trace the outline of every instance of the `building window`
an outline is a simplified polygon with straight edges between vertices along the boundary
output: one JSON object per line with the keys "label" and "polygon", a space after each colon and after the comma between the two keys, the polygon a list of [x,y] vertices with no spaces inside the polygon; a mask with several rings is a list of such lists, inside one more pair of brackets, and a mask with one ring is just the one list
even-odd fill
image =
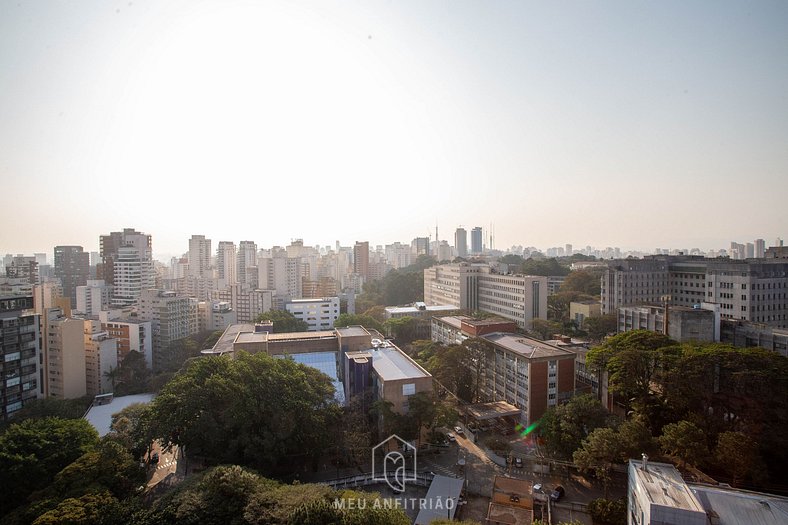
{"label": "building window", "polygon": [[415,384],[410,383],[412,384],[403,384],[402,389],[402,395],[404,396],[408,396],[413,395],[416,393],[415,388]]}

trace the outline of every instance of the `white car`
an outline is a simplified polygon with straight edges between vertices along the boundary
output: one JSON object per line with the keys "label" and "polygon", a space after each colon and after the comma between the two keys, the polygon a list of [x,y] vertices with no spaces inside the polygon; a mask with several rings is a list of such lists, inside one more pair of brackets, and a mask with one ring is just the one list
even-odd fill
{"label": "white car", "polygon": [[465,434],[464,433],[463,429],[459,426],[456,426],[455,425],[454,430],[457,434],[461,436]]}

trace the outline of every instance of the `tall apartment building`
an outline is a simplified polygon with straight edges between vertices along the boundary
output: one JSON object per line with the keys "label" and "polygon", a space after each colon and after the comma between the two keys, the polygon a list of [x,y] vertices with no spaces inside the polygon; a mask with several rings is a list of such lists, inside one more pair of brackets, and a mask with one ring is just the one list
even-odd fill
{"label": "tall apartment building", "polygon": [[59,280],[46,280],[34,286],[33,284],[32,291],[34,298],[34,306],[35,312],[42,315],[46,309],[53,308],[63,308],[67,315],[70,315],[72,303],[70,299],[63,297],[63,290]]}
{"label": "tall apartment building", "polygon": [[100,314],[101,329],[107,332],[109,336],[117,340],[118,363],[121,364],[128,354],[132,351],[140,353],[144,357],[147,368],[153,368],[153,344],[152,321],[146,321],[131,317],[122,317],[112,316],[113,312],[105,311]]}
{"label": "tall apartment building", "polygon": [[157,371],[163,363],[166,353],[174,342],[197,333],[198,324],[197,315],[197,301],[192,298],[177,295],[175,292],[156,289],[147,289],[142,294],[139,306],[139,316],[141,320],[151,321],[153,352],[153,369]]}
{"label": "tall apartment building", "polygon": [[189,241],[189,276],[197,278],[208,277],[212,277],[211,266],[211,240],[202,235],[192,235]]}
{"label": "tall apartment building", "polygon": [[455,263],[435,266],[424,270],[424,302],[428,305],[450,305],[465,310],[473,311],[477,310],[495,314],[506,319],[515,321],[521,328],[530,329],[534,318],[546,319],[547,311],[547,278],[542,276],[529,276],[517,274],[500,274],[486,264]]}
{"label": "tall apartment building", "polygon": [[32,285],[40,283],[39,264],[36,260],[35,256],[25,256],[19,255],[11,258],[10,263],[5,265],[6,276],[13,279],[23,279],[27,282]]}
{"label": "tall apartment building", "polygon": [[468,255],[467,236],[467,232],[464,228],[458,227],[455,232],[455,247],[458,257],[465,257]]}
{"label": "tall apartment building", "polygon": [[100,235],[100,253],[102,262],[97,271],[98,278],[113,286],[113,296],[112,303],[119,306],[126,306],[135,304],[139,298],[142,290],[152,287],[155,282],[155,274],[152,253],[152,237],[129,227],[120,232],[113,232],[108,235]]}
{"label": "tall apartment building", "polygon": [[258,259],[258,288],[265,290],[273,290],[283,303],[289,300],[302,297],[303,283],[301,262],[299,258],[287,257],[285,253],[277,252],[271,257],[262,257]]}
{"label": "tall apartment building", "polygon": [[238,250],[237,261],[237,280],[242,284],[253,284],[249,281],[257,282],[258,277],[257,272],[257,245],[252,241],[240,241]]}
{"label": "tall apartment building", "polygon": [[43,380],[40,367],[41,349],[40,316],[31,312],[33,305],[32,296],[0,296],[0,350],[3,362],[3,380],[0,384],[0,419],[7,420],[26,403],[41,396],[43,391]]}
{"label": "tall apartment building", "polygon": [[413,254],[417,257],[420,255],[431,255],[430,246],[430,237],[417,237],[412,240],[411,247]]}
{"label": "tall apartment building", "polygon": [[223,301],[213,300],[211,301],[202,301],[198,303],[198,313],[199,331],[223,331],[229,326],[237,323],[237,315],[229,302]]}
{"label": "tall apartment building", "polygon": [[220,241],[217,248],[217,275],[219,279],[223,280],[224,285],[227,286],[238,282],[237,275],[237,256],[235,244],[229,241]]}
{"label": "tall apartment building", "polygon": [[222,290],[212,292],[212,300],[228,303],[234,312],[238,323],[252,323],[261,314],[275,308],[276,302],[274,291],[270,290],[253,290],[236,283]]}
{"label": "tall apartment building", "polygon": [[44,311],[44,335],[45,345],[44,374],[46,379],[45,390],[45,396],[60,399],[74,399],[87,395],[86,370],[86,358],[84,332],[85,324],[83,320],[69,317],[61,308],[52,308]]}
{"label": "tall apartment building", "polygon": [[385,246],[385,253],[386,261],[393,269],[398,269],[406,267],[410,265],[412,261],[412,251],[410,246],[397,242]]}
{"label": "tall apartment building", "polygon": [[102,311],[110,307],[113,290],[112,286],[108,285],[102,280],[88,280],[84,286],[78,286],[76,289],[76,303],[75,310],[83,315],[90,317],[98,317]]}
{"label": "tall apartment building", "polygon": [[477,255],[483,253],[483,233],[481,227],[474,227],[471,231],[471,253]]}
{"label": "tall apartment building", "polygon": [[84,251],[82,246],[56,246],[54,249],[54,274],[56,278],[60,279],[63,291],[63,295],[71,300],[72,307],[76,306],[76,287],[85,285],[90,276],[90,257],[89,253]]}
{"label": "tall apartment building", "polygon": [[115,387],[111,372],[118,368],[118,340],[109,335],[108,331],[104,330],[100,321],[96,320],[83,320],[83,325],[85,372],[85,377],[87,394],[91,396],[113,392]]}
{"label": "tall apartment building", "polygon": [[293,316],[307,323],[308,327],[307,331],[320,331],[332,329],[340,313],[340,302],[338,297],[324,297],[316,299],[296,299],[287,303],[285,307]]}
{"label": "tall apartment building", "polygon": [[98,274],[106,283],[113,285],[113,293],[112,304],[120,306],[127,306],[135,304],[138,300],[143,289],[153,286],[155,279],[155,274],[152,253],[152,237],[128,227],[122,231],[100,236],[100,245],[102,261]]}
{"label": "tall apartment building", "polygon": [[353,273],[360,274],[366,281],[369,277],[369,241],[359,242],[357,241],[354,246],[353,255]]}
{"label": "tall apartment building", "polygon": [[604,313],[615,312],[617,308],[647,303],[660,304],[667,301],[671,305],[690,307],[704,302],[719,304],[722,318],[751,321],[781,328],[788,327],[788,262],[775,259],[732,260],[726,259],[707,259],[697,256],[653,256],[642,259],[610,261],[606,274],[602,278],[602,307]]}

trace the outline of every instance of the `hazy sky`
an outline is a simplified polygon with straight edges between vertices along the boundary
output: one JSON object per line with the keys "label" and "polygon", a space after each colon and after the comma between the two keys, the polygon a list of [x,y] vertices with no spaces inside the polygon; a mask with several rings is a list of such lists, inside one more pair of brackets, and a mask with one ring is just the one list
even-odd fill
{"label": "hazy sky", "polygon": [[455,227],[495,224],[497,249],[519,244],[544,247],[566,243],[651,249],[658,246],[711,248],[764,236],[768,243],[788,230],[788,2],[639,2],[367,1],[263,2],[17,1],[0,1],[0,253],[50,251],[55,244],[79,244],[96,251],[100,234],[131,226],[154,235],[154,252],[186,252],[190,234],[205,234],[215,241],[252,239],[262,246],[283,245],[300,236],[310,245],[368,239],[377,245],[426,235],[439,222],[441,238],[452,238]]}

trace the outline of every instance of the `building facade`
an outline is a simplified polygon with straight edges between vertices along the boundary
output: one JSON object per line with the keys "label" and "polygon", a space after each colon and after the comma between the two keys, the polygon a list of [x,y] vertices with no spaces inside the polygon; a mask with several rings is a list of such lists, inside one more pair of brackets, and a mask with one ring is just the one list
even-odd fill
{"label": "building facade", "polygon": [[64,296],[70,299],[72,307],[76,306],[77,296],[77,287],[85,285],[90,277],[90,254],[84,251],[82,246],[56,246],[54,249],[54,274],[56,278],[60,279]]}
{"label": "building facade", "polygon": [[308,331],[319,331],[332,329],[340,314],[340,302],[338,297],[325,297],[317,299],[298,299],[292,300],[286,304],[285,309],[295,317],[307,323]]}
{"label": "building facade", "polygon": [[150,321],[152,334],[153,371],[159,370],[172,344],[176,341],[197,333],[198,324],[197,315],[197,301],[192,298],[180,296],[174,292],[156,289],[148,289],[143,292],[139,307],[139,316],[141,320]]}
{"label": "building facade", "polygon": [[487,264],[455,263],[435,266],[424,270],[424,302],[428,305],[451,305],[463,310],[488,312],[516,322],[520,328],[530,329],[534,319],[546,319],[547,311],[547,278],[542,276],[529,276],[517,274],[499,273]]}
{"label": "building facade", "polygon": [[2,354],[4,379],[0,384],[0,418],[6,420],[27,403],[42,396],[43,392],[43,375],[40,368],[41,348],[40,315],[31,312],[33,305],[33,296],[13,296],[0,296],[0,350]]}

